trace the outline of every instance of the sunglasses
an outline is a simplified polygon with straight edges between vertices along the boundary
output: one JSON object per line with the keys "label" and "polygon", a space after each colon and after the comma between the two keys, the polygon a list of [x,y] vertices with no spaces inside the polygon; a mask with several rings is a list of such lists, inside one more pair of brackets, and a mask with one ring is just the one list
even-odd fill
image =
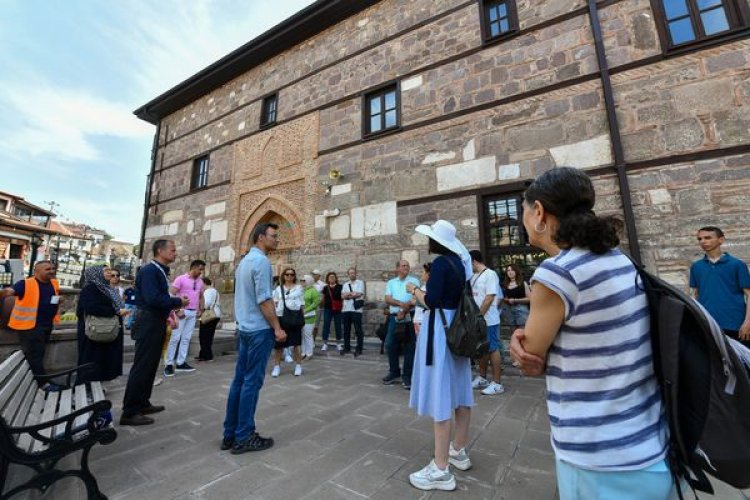
{"label": "sunglasses", "polygon": [[296,273],[284,273],[284,276],[296,276]]}

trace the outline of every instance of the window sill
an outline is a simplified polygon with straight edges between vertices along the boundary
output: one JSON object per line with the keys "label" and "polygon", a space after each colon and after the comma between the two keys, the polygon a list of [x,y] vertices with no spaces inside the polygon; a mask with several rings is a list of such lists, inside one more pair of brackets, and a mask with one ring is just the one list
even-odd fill
{"label": "window sill", "polygon": [[402,127],[400,124],[399,126],[393,127],[386,129],[373,133],[367,133],[362,136],[362,140],[363,142],[371,140],[376,139],[396,133],[402,131]]}

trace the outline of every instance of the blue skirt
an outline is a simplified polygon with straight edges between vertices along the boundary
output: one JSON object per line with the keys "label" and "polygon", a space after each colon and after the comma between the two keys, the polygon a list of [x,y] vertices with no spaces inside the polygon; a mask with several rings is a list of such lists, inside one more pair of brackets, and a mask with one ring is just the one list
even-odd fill
{"label": "blue skirt", "polygon": [[[419,415],[432,417],[435,422],[450,420],[455,409],[459,407],[472,407],[474,403],[471,381],[471,366],[469,358],[454,356],[447,347],[445,333],[439,314],[435,319],[433,345],[433,362],[431,366],[427,366],[426,362],[428,334],[431,311],[425,311],[423,326],[417,340],[412,379],[412,385],[409,406],[415,409]],[[444,310],[446,321],[450,323],[456,310]]]}

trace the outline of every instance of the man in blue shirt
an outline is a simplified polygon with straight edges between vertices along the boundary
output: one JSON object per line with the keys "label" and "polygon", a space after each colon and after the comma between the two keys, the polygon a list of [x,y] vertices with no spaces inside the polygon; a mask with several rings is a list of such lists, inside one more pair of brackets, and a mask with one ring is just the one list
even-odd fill
{"label": "man in blue shirt", "polygon": [[240,263],[235,274],[235,315],[238,326],[238,353],[234,379],[230,387],[224,424],[224,434],[221,446],[222,451],[230,449],[232,454],[269,449],[274,444],[273,439],[261,437],[256,431],[255,414],[260,390],[264,381],[265,369],[275,341],[282,342],[286,339],[286,334],[280,326],[272,296],[273,271],[267,253],[278,248],[278,228],[277,224],[263,223],[255,227],[252,238],[253,246]]}
{"label": "man in blue shirt", "polygon": [[[406,389],[411,389],[411,377],[413,366],[416,340],[413,325],[411,311],[413,307],[412,296],[406,289],[406,283],[412,283],[419,287],[419,279],[409,275],[410,267],[409,261],[402,260],[397,263],[397,277],[388,281],[384,300],[389,307],[388,327],[385,342],[385,348],[388,354],[389,366],[389,372],[382,380],[383,384],[390,385],[402,376],[399,364],[399,342],[403,350],[404,358],[402,386]],[[403,331],[403,335],[397,337],[397,328]]]}
{"label": "man in blue shirt", "polygon": [[130,371],[123,402],[123,407],[120,425],[145,425],[154,423],[153,418],[146,416],[165,410],[164,406],[151,404],[150,397],[166,333],[167,319],[171,310],[182,307],[188,303],[187,297],[172,297],[169,293],[168,277],[170,270],[168,266],[177,258],[176,247],[174,241],[159,239],[153,243],[153,260],[148,264],[143,266],[138,273],[135,284],[135,299],[137,310],[131,335],[135,342],[135,349],[133,365]]}
{"label": "man in blue shirt", "polygon": [[693,263],[690,269],[690,286],[694,296],[714,318],[727,336],[739,340],[750,348],[750,276],[747,265],[742,261],[722,251],[721,246],[725,240],[723,231],[719,227],[708,226],[700,229],[697,234],[698,241],[705,254],[703,258]]}

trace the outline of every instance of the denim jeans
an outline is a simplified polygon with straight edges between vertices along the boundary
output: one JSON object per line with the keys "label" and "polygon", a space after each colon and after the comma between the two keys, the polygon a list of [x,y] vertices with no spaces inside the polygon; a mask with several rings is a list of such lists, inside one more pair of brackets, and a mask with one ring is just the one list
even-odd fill
{"label": "denim jeans", "polygon": [[324,309],[324,319],[322,337],[324,343],[327,343],[330,335],[330,327],[332,320],[334,324],[336,341],[340,343],[342,339],[342,327],[341,312],[335,312],[329,309]]}
{"label": "denim jeans", "polygon": [[348,311],[342,313],[343,330],[344,340],[344,351],[351,351],[351,328],[353,323],[356,336],[356,352],[361,353],[363,345],[362,312],[354,312]]}
{"label": "denim jeans", "polygon": [[264,381],[266,366],[274,344],[274,334],[272,329],[266,329],[251,332],[239,331],[238,338],[239,348],[234,379],[230,387],[224,424],[224,438],[242,442],[248,439],[255,430],[255,414],[260,392]]}
{"label": "denim jeans", "polygon": [[[396,337],[396,319],[394,315],[389,316],[387,333],[385,341],[385,348],[388,354],[389,366],[389,373],[393,376],[400,376],[401,372],[399,365],[399,342]],[[400,346],[403,350],[404,357],[403,372],[403,379],[410,382],[413,368],[416,342],[416,338],[414,333],[413,324],[408,321],[406,334]]]}

